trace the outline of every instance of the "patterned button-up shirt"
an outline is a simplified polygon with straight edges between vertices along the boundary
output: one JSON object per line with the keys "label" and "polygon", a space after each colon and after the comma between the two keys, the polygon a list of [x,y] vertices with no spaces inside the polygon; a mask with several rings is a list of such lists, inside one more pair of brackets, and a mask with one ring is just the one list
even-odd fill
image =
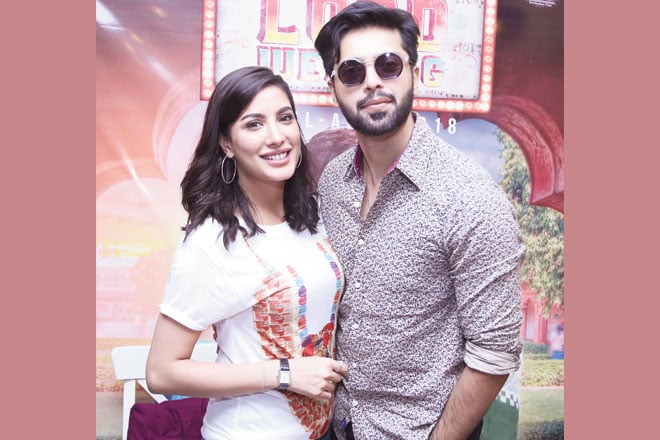
{"label": "patterned button-up shirt", "polygon": [[331,242],[345,269],[347,285],[339,307],[337,338],[338,358],[347,363],[349,370],[345,380],[337,387],[334,427],[340,439],[344,438],[343,426],[351,420],[356,439],[427,439],[441,414],[464,365],[490,373],[503,374],[517,370],[521,351],[520,330],[522,318],[520,299],[519,265],[524,248],[513,210],[506,196],[485,169],[435,135],[423,119],[416,115],[416,122],[410,142],[394,168],[382,179],[377,196],[365,220],[360,220],[360,206],[366,188],[360,172],[361,154],[359,147],[343,152],[326,167],[319,182],[321,211]]}

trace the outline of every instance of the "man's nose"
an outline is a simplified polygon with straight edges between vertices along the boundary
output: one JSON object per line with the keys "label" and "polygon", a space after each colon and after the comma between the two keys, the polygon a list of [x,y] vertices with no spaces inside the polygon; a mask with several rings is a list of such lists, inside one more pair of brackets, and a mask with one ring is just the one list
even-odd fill
{"label": "man's nose", "polygon": [[365,66],[366,71],[365,76],[364,84],[363,84],[366,89],[372,89],[381,88],[383,84],[381,78],[376,71],[373,62]]}

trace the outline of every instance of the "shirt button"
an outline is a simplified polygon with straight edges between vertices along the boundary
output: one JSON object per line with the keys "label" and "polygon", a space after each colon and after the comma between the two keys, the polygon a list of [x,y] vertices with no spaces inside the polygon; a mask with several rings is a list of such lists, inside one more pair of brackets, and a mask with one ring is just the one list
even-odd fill
{"label": "shirt button", "polygon": [[354,408],[355,407],[358,405],[358,401],[356,400],[352,400],[351,404]]}
{"label": "shirt button", "polygon": [[357,289],[359,289],[361,287],[361,283],[358,281],[357,281],[354,283],[354,287]]}
{"label": "shirt button", "polygon": [[357,367],[357,363],[356,362],[352,362],[351,364],[351,368],[355,368]]}
{"label": "shirt button", "polygon": [[363,239],[359,239],[357,243],[361,246],[364,245],[365,241]]}
{"label": "shirt button", "polygon": [[351,327],[353,328],[351,329],[357,329],[359,328],[359,324],[357,323],[353,323]]}
{"label": "shirt button", "polygon": [[361,205],[360,202],[356,201],[354,202],[353,203],[353,207],[356,208],[360,208]]}

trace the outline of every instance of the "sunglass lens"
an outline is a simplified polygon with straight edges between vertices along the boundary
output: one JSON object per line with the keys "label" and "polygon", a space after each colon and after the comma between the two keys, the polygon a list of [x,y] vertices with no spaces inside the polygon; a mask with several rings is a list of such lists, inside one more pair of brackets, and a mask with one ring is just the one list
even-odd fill
{"label": "sunglass lens", "polygon": [[389,79],[397,77],[401,74],[403,67],[403,62],[401,58],[397,55],[393,53],[386,53],[381,55],[376,59],[374,64],[376,71],[381,78],[385,79]]}
{"label": "sunglass lens", "polygon": [[338,70],[338,76],[344,85],[348,86],[361,84],[365,80],[366,71],[365,66],[361,63],[355,60],[347,60],[341,64]]}

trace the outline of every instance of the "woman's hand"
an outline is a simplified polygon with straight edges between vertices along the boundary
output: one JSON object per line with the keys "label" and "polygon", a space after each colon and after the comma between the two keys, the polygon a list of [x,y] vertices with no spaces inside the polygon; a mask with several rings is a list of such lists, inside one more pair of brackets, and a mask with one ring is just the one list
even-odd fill
{"label": "woman's hand", "polygon": [[343,379],[348,370],[347,365],[341,361],[337,361],[329,358],[316,356],[305,357],[289,359],[290,371],[290,381],[289,390],[309,397],[327,399],[331,399],[334,394],[336,384]]}

